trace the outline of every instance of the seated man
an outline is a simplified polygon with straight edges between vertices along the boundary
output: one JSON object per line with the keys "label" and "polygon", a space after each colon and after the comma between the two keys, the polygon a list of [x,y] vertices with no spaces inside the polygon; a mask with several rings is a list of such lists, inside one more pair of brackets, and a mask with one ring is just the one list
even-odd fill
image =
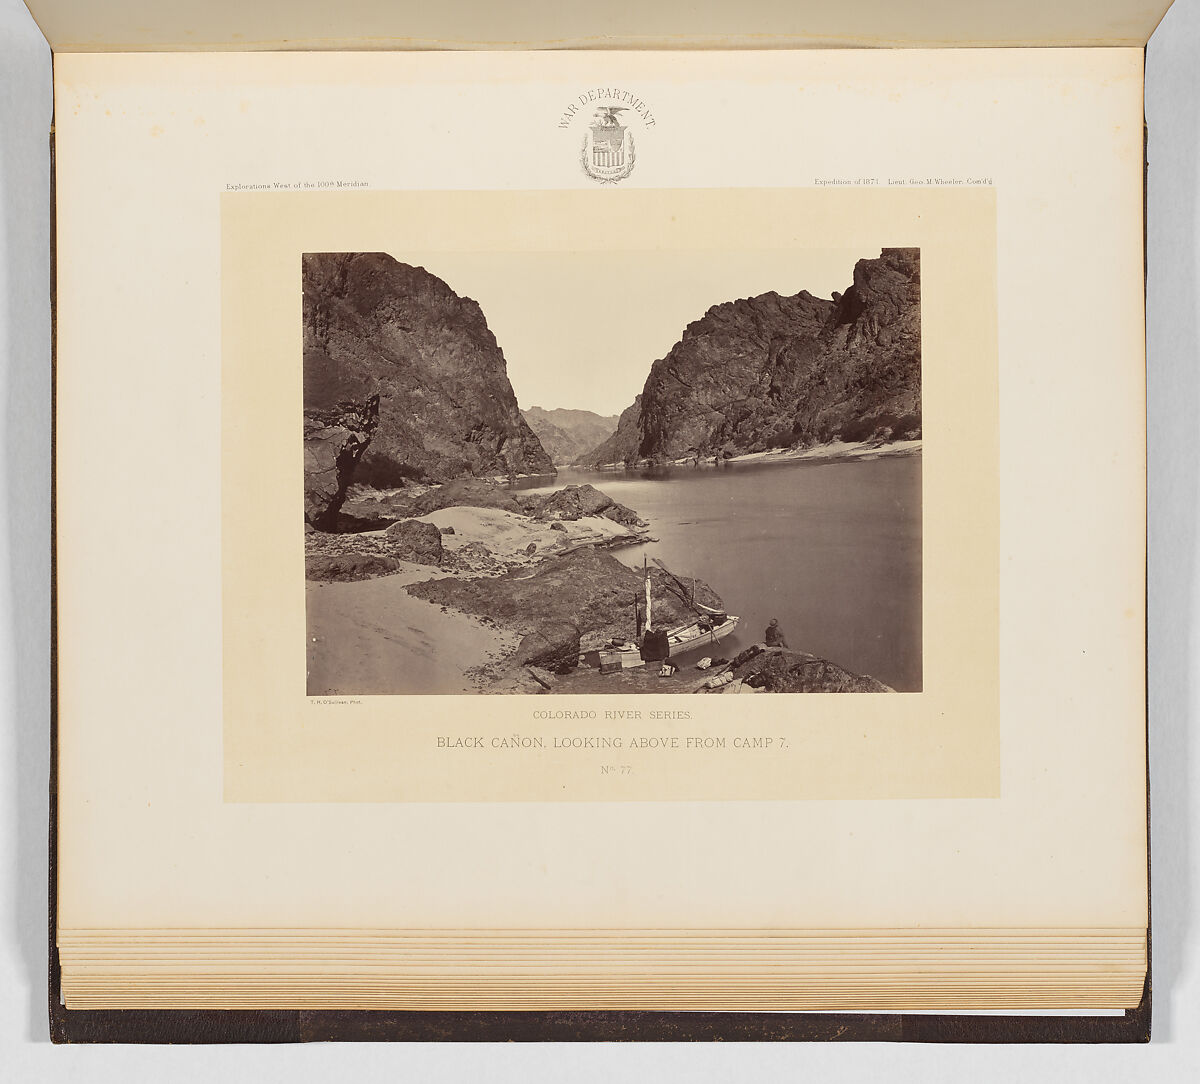
{"label": "seated man", "polygon": [[777,647],[788,648],[789,646],[784,635],[777,618],[772,618],[764,634],[764,641],[767,647]]}

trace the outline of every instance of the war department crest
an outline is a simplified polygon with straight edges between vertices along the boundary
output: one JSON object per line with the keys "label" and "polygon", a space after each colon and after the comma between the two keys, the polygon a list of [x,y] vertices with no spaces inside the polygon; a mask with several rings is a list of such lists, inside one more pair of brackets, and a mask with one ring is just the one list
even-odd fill
{"label": "war department crest", "polygon": [[614,184],[630,175],[636,161],[636,154],[632,131],[620,122],[618,114],[626,111],[626,107],[605,105],[598,108],[594,115],[594,121],[585,132],[581,152],[581,164],[584,171],[591,178],[605,184]]}
{"label": "war department crest", "polygon": [[566,105],[559,118],[558,128],[579,131],[580,121],[589,118],[583,129],[583,140],[578,154],[581,168],[586,176],[601,184],[614,184],[630,176],[636,162],[634,128],[640,125],[642,133],[651,129],[658,123],[649,105],[633,91],[613,86],[587,89]]}

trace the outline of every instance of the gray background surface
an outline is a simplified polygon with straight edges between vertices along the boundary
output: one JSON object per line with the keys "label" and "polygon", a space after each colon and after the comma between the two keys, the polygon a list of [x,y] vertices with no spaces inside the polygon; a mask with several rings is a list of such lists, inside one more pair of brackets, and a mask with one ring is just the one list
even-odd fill
{"label": "gray background surface", "polygon": [[1150,685],[1153,841],[1155,1036],[1150,1047],[931,1047],[876,1044],[742,1045],[449,1046],[319,1045],[304,1047],[51,1047],[45,1017],[46,782],[48,777],[50,424],[48,127],[51,113],[50,52],[20,0],[0,0],[0,406],[4,416],[0,506],[8,513],[0,537],[0,1079],[19,1081],[290,1081],[397,1079],[486,1081],[655,1079],[699,1081],[783,1080],[996,1081],[1174,1082],[1200,1080],[1200,965],[1196,957],[1198,838],[1196,789],[1200,782],[1200,691],[1196,680],[1200,482],[1195,435],[1200,411],[1200,218],[1200,0],[1177,0],[1148,48],[1146,109],[1150,135],[1148,204],[1150,496]]}

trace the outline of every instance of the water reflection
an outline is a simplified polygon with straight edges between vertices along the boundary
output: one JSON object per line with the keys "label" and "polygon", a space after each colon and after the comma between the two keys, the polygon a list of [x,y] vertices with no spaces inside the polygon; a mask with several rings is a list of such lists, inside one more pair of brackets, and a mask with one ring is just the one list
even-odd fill
{"label": "water reflection", "polygon": [[675,574],[706,580],[743,621],[737,633],[721,644],[727,655],[763,638],[769,620],[777,617],[792,649],[812,652],[851,670],[876,677],[902,692],[921,689],[921,458],[915,455],[864,460],[730,462],[646,467],[628,471],[561,471],[556,478],[520,478],[513,488],[544,493],[569,484],[590,483],[649,519],[658,543],[613,551],[624,562],[640,567],[643,555],[660,558]]}

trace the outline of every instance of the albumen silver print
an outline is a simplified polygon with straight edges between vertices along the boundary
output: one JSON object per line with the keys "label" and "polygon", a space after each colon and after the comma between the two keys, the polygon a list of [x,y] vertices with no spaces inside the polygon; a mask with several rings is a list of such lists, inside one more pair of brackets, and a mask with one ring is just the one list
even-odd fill
{"label": "albumen silver print", "polygon": [[[311,252],[303,254],[303,442],[308,694],[313,696],[480,692],[529,694],[918,692],[922,689],[921,254],[917,247],[774,254],[696,253],[685,274],[659,274],[654,253],[463,253]],[[632,304],[629,285],[645,281]]]}

